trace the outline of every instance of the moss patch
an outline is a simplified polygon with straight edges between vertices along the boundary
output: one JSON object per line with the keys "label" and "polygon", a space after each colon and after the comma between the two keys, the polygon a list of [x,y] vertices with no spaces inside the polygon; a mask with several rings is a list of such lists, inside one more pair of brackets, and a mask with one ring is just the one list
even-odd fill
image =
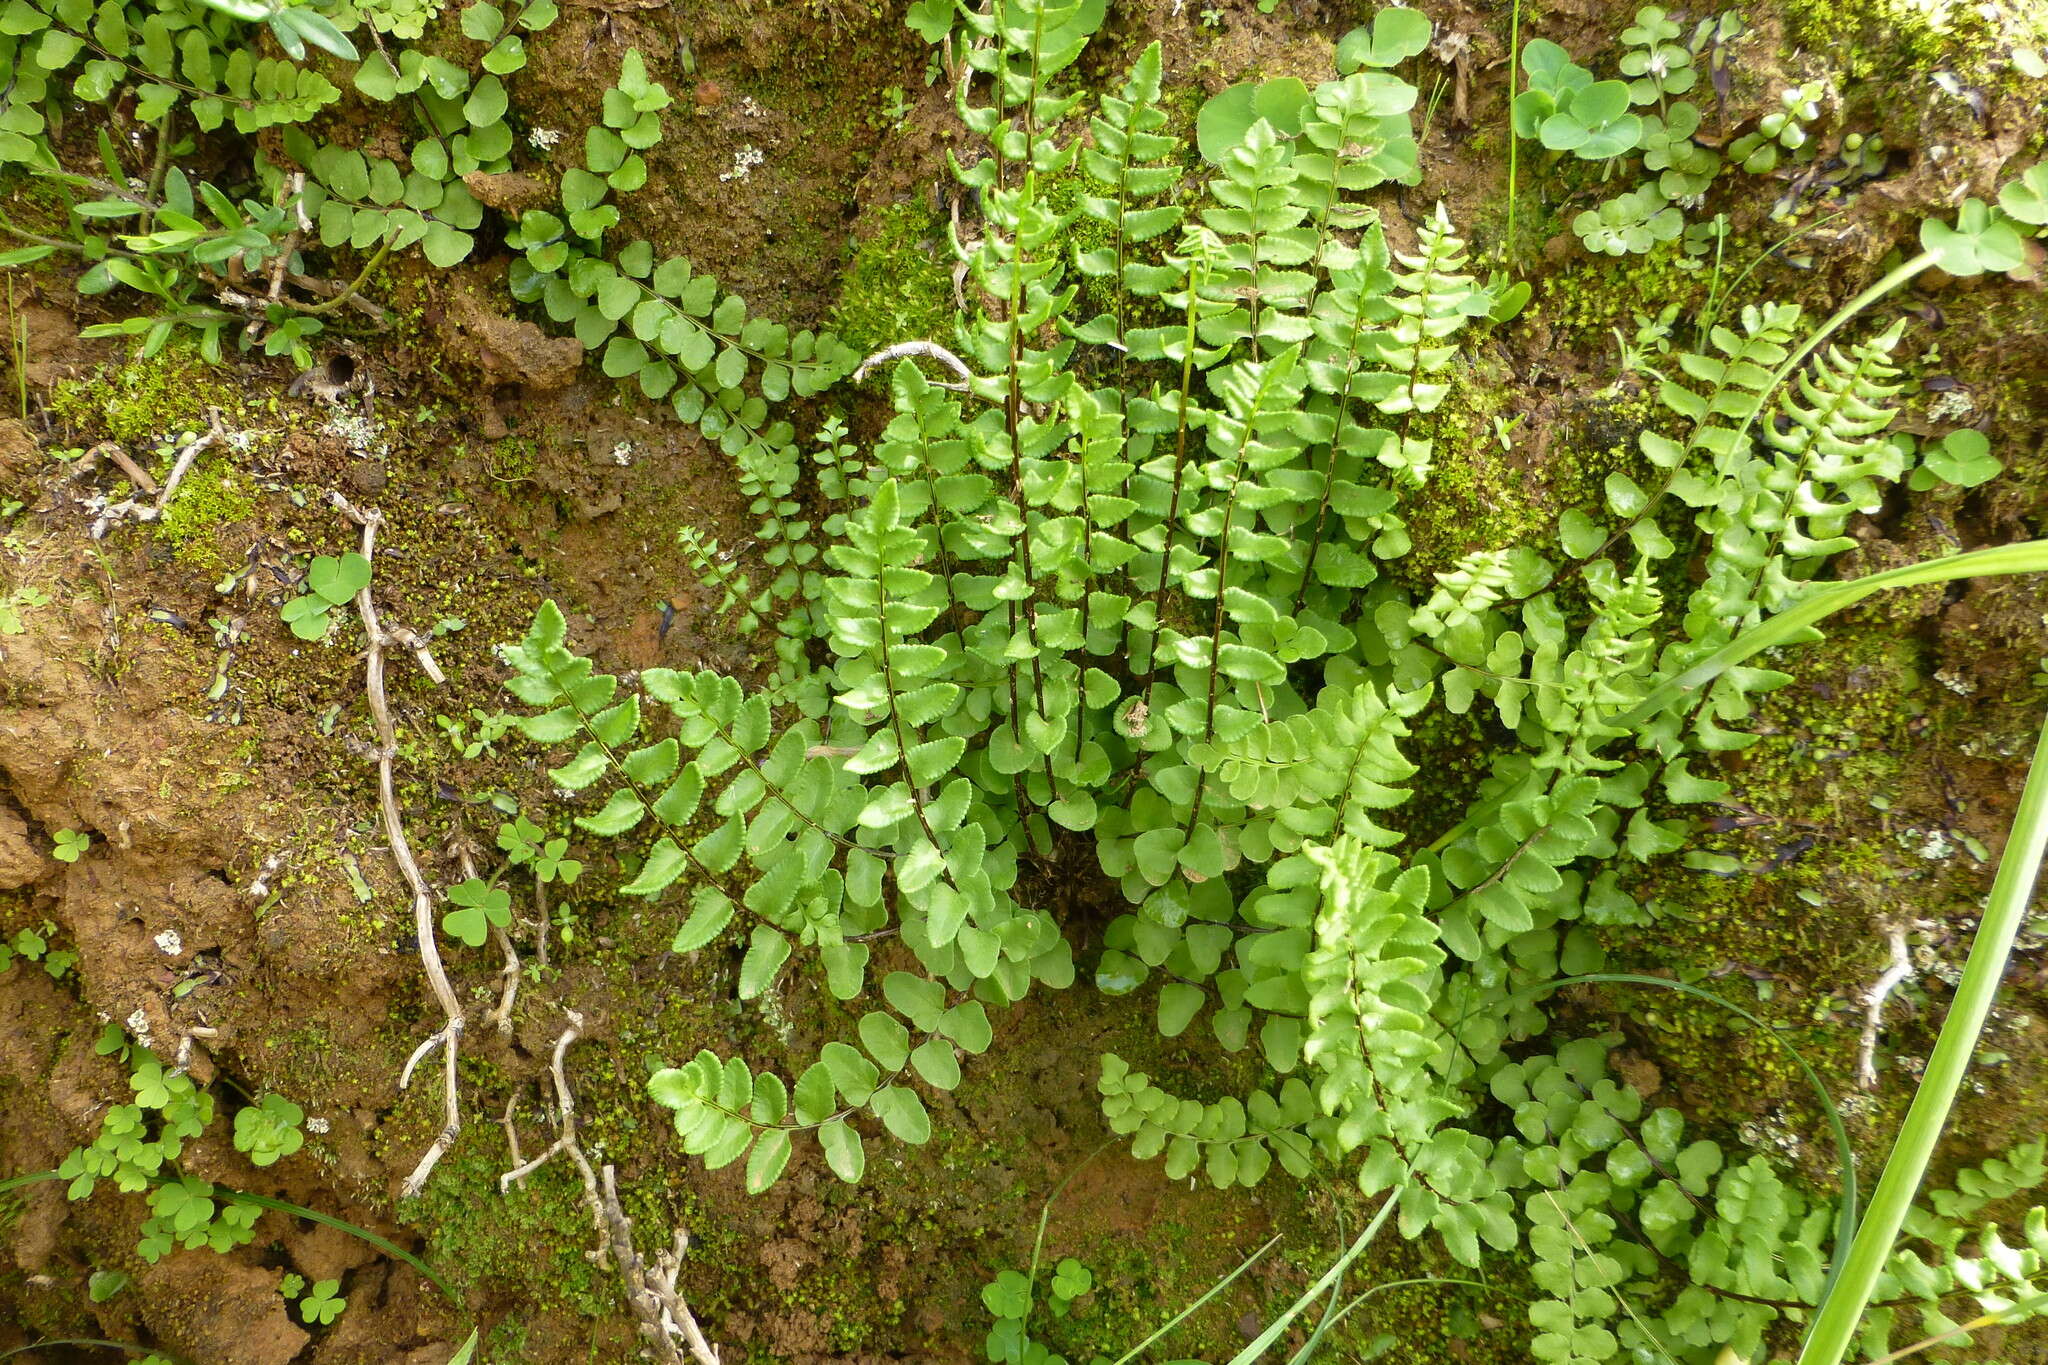
{"label": "moss patch", "polygon": [[829,325],[850,345],[865,354],[906,339],[941,339],[950,335],[954,306],[946,225],[926,202],[891,206],[876,213],[874,230],[859,243],[844,277],[840,298]]}

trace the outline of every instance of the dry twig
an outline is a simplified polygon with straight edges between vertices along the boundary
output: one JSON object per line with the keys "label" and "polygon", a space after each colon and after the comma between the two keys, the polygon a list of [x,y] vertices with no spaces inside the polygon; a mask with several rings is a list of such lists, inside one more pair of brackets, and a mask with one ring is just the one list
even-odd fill
{"label": "dry twig", "polygon": [[948,349],[930,341],[912,340],[888,346],[864,359],[854,373],[852,382],[859,382],[874,368],[892,361],[908,357],[925,357],[939,361],[959,376],[962,382],[933,381],[935,387],[965,392],[973,376],[967,364]]}
{"label": "dry twig", "polygon": [[1886,998],[1900,984],[1914,974],[1904,928],[1896,925],[1886,926],[1891,953],[1890,963],[1866,994],[1866,1015],[1860,1043],[1857,1067],[1858,1082],[1865,1090],[1875,1090],[1878,1084],[1875,1056],[1882,1024],[1882,1012]]}
{"label": "dry twig", "polygon": [[[436,944],[432,893],[411,851],[395,789],[396,732],[385,686],[385,656],[388,645],[402,642],[398,632],[387,632],[381,624],[367,583],[354,599],[367,636],[366,693],[377,737],[379,801],[386,838],[393,857],[412,894],[418,951],[431,989],[447,1023],[416,1050],[403,1069],[398,1087],[405,1089],[417,1064],[438,1046],[444,1048],[445,1122],[439,1135],[401,1187],[401,1197],[416,1196],[461,1129],[457,1082],[457,1051],[464,1024],[463,1012],[445,972]],[[362,528],[360,554],[374,563],[375,537],[383,521],[380,511],[358,509],[339,493],[330,493],[331,504]],[[424,667],[429,661],[423,645],[414,645]],[[428,668],[429,675],[439,680],[439,668]]]}
{"label": "dry twig", "polygon": [[[145,503],[135,498],[125,499],[118,503],[106,503],[103,497],[93,499],[86,505],[96,513],[88,534],[93,540],[101,539],[113,525],[123,521],[154,522],[159,520],[200,453],[225,437],[224,425],[217,409],[208,409],[209,430],[186,444],[179,452],[167,479],[160,488],[150,485],[156,495],[153,503]],[[116,461],[135,483],[131,465],[122,451],[122,458]],[[136,482],[137,491],[147,491],[142,483]]]}
{"label": "dry twig", "polygon": [[720,1365],[719,1357],[675,1287],[689,1240],[686,1230],[676,1228],[671,1247],[649,1263],[633,1246],[633,1227],[618,1198],[614,1168],[607,1163],[599,1176],[577,1141],[575,1102],[564,1071],[566,1049],[582,1034],[583,1018],[574,1010],[566,1011],[568,1022],[553,1049],[550,1077],[555,1093],[559,1131],[554,1143],[538,1156],[500,1177],[501,1193],[560,1153],[566,1153],[578,1170],[584,1185],[586,1203],[599,1236],[600,1248],[588,1254],[594,1260],[609,1254],[622,1278],[627,1300],[659,1365]]}

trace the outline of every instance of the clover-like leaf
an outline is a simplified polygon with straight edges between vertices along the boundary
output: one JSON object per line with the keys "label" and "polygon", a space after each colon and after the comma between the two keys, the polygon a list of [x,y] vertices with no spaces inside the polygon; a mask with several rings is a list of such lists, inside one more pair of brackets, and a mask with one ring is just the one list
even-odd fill
{"label": "clover-like leaf", "polygon": [[2037,227],[2048,226],[2048,161],[2042,161],[2029,168],[2018,177],[2006,183],[2000,190],[1999,206],[2008,217],[2017,222]]}
{"label": "clover-like leaf", "polygon": [[359,553],[350,552],[338,557],[320,556],[315,558],[309,568],[306,581],[308,591],[326,603],[335,606],[345,605],[370,582],[371,568],[369,561]]}
{"label": "clover-like leaf", "polygon": [[2003,214],[1973,196],[1963,201],[1953,226],[1935,218],[1922,221],[1920,237],[1923,248],[1936,256],[1935,264],[1948,275],[1963,277],[2018,269],[2025,262],[2025,250],[2017,228]]}
{"label": "clover-like leaf", "polygon": [[459,908],[445,914],[442,921],[443,930],[470,947],[479,947],[487,940],[491,926],[502,928],[510,924],[510,894],[508,890],[490,884],[479,878],[472,878],[448,889],[447,900]]}

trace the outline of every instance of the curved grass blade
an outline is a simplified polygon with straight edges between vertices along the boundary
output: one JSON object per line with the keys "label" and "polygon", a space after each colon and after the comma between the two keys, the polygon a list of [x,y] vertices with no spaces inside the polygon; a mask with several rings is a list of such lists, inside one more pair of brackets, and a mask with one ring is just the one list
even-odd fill
{"label": "curved grass blade", "polygon": [[1843,582],[1818,585],[1797,604],[1736,636],[1718,651],[1663,683],[1636,707],[1614,719],[1614,726],[1633,731],[1668,707],[1696,692],[1727,669],[1762,650],[1796,641],[1817,622],[1879,591],[1963,578],[2048,571],[2048,540],[2035,540],[1982,549],[1926,561]]}
{"label": "curved grass blade", "polygon": [[1375,1238],[1392,1215],[1406,1186],[1405,1181],[1388,1194],[1377,1214],[1350,1246],[1329,1268],[1320,1279],[1295,1300],[1293,1304],[1229,1361],[1227,1365],[1253,1365],[1285,1332],[1297,1317],[1325,1290],[1340,1279],[1347,1267]]}
{"label": "curved grass blade", "polygon": [[1994,1001],[2016,937],[2022,926],[2048,841],[2048,717],[2043,727],[1987,904],[1947,1016],[1873,1195],[1869,1215],[1850,1247],[1840,1273],[1824,1295],[1798,1357],[1798,1365],[1839,1365],[1846,1355],[1944,1130]]}
{"label": "curved grass blade", "polygon": [[1225,1289],[1282,1239],[1276,1234],[1244,1260],[1241,1264],[1145,1339],[1118,1358],[1112,1365],[1127,1365]]}

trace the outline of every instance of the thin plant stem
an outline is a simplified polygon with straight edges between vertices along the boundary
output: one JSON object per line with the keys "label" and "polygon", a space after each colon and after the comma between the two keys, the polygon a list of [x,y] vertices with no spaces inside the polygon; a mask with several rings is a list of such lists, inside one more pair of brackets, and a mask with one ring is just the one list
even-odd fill
{"label": "thin plant stem", "polygon": [[1229,1361],[1227,1365],[1253,1365],[1285,1332],[1314,1299],[1339,1280],[1348,1267],[1372,1242],[1396,1210],[1407,1185],[1405,1181],[1388,1194],[1377,1213],[1351,1245],[1325,1272],[1322,1277]]}
{"label": "thin plant stem", "polygon": [[1519,93],[1520,59],[1519,28],[1521,0],[1515,0],[1511,12],[1511,30],[1508,57],[1510,80],[1508,92],[1508,174],[1507,215],[1505,235],[1505,261],[1512,261],[1515,252],[1518,166],[1518,142],[1513,121],[1513,104]]}
{"label": "thin plant stem", "polygon": [[1798,1365],[1839,1365],[1849,1349],[1943,1133],[1989,1015],[2027,909],[2048,842],[2048,716],[2043,727],[1988,901],[1948,1014],[1873,1195],[1870,1208],[1832,1288],[1822,1300],[1798,1357]]}
{"label": "thin plant stem", "polygon": [[[1119,1135],[1112,1134],[1083,1157],[1054,1188],[1042,1203],[1033,1244],[1032,1255],[1027,1281],[1028,1290],[1034,1291],[1041,1260],[1046,1231],[1052,1206],[1087,1166],[1119,1140]],[[1031,1308],[1035,1303],[1035,1293],[1031,1293],[1027,1299],[1026,1315],[1022,1322],[1028,1324]]]}
{"label": "thin plant stem", "polygon": [[1282,1239],[1276,1234],[1253,1252],[1236,1268],[1142,1341],[1114,1361],[1111,1365],[1128,1365],[1226,1288],[1254,1264]]}

